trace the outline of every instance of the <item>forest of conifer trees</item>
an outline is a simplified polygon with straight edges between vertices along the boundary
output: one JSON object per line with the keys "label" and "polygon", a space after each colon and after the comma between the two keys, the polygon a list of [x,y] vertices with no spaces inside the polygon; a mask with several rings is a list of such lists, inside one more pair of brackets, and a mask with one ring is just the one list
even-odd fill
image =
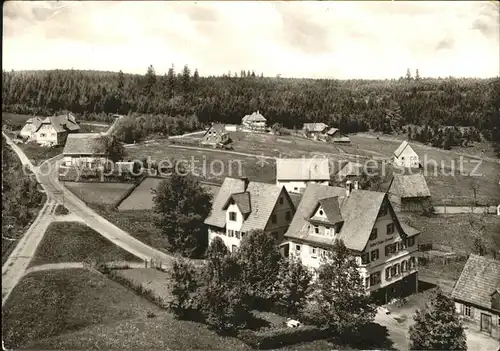
{"label": "forest of conifer trees", "polygon": [[[268,120],[269,125],[278,123],[288,128],[301,128],[304,122],[322,122],[338,127],[346,133],[374,130],[388,133],[406,130],[408,125],[418,126],[410,137],[416,140],[432,143],[439,147],[448,148],[455,145],[460,145],[480,139],[480,135],[497,145],[500,140],[500,78],[484,79],[430,79],[412,76],[409,71],[406,77],[398,80],[371,81],[365,80],[298,79],[270,78],[250,72],[240,72],[239,76],[228,74],[216,77],[202,77],[197,70],[192,71],[187,65],[178,73],[172,66],[166,75],[157,75],[153,66],[149,66],[144,76],[123,73],[69,70],[10,72],[2,72],[2,111],[23,114],[49,115],[64,111],[71,111],[86,119],[110,121],[108,114],[114,113],[139,115],[140,121],[134,121],[134,128],[141,129],[140,136],[155,132],[174,123],[175,127],[167,127],[174,133],[214,122],[239,123],[244,115],[259,110]],[[456,128],[441,128],[445,126],[458,127],[472,127],[470,132],[463,133]]]}

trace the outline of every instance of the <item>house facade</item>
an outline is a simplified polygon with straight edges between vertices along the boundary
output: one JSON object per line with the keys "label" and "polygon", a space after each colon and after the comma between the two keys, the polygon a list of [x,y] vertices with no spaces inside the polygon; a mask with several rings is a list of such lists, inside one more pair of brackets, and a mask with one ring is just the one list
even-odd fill
{"label": "house facade", "polygon": [[420,164],[419,156],[411,147],[407,141],[403,141],[401,145],[397,148],[393,154],[393,161],[394,165],[401,167],[410,168],[419,168]]}
{"label": "house facade", "polygon": [[316,140],[324,139],[326,137],[326,133],[329,127],[326,124],[322,123],[304,123],[303,127],[303,131],[306,136],[312,138]]}
{"label": "house facade", "polygon": [[431,206],[431,195],[424,176],[421,174],[414,174],[410,175],[396,175],[392,177],[388,192],[391,202],[396,211],[413,212],[420,212]]}
{"label": "house facade", "polygon": [[271,184],[256,182],[249,182],[247,178],[237,179],[227,177],[224,181],[214,200],[210,215],[206,218],[205,223],[208,227],[208,239],[210,244],[216,236],[221,238],[230,251],[235,251],[239,248],[241,241],[247,233],[253,230],[262,230],[268,233],[276,240],[277,244],[282,241],[295,212],[295,208],[291,199],[284,187],[277,187]]}
{"label": "house facade", "polygon": [[345,135],[341,133],[339,129],[332,127],[326,133],[326,140],[330,142],[337,143],[342,143],[347,144],[351,142],[350,138]]}
{"label": "house facade", "polygon": [[28,119],[25,125],[20,132],[21,136],[42,145],[46,146],[63,145],[66,141],[68,134],[79,132],[80,127],[76,120],[76,117],[70,113],[69,114],[57,116],[47,117],[43,119],[36,117]]}
{"label": "house facade", "polygon": [[281,248],[285,255],[299,257],[304,265],[314,270],[319,267],[323,258],[336,240],[340,238],[356,258],[360,266],[359,270],[367,292],[373,294],[378,300],[387,302],[389,299],[417,291],[418,287],[418,231],[399,221],[385,193],[354,189],[351,183],[347,182],[345,188],[328,186],[317,184],[309,184],[304,193]]}
{"label": "house facade", "polygon": [[490,258],[471,254],[468,259],[457,282],[456,282],[451,296],[455,303],[457,313],[461,315],[466,323],[472,328],[480,331],[500,340],[500,261]]}
{"label": "house facade", "polygon": [[242,122],[242,127],[248,130],[261,132],[265,132],[267,127],[267,121],[265,117],[258,111],[257,112],[253,112],[251,115],[247,115],[243,117]]}
{"label": "house facade", "polygon": [[202,144],[215,146],[218,145],[224,145],[230,143],[230,135],[226,130],[224,124],[213,124],[205,133],[202,138],[201,143]]}
{"label": "house facade", "polygon": [[81,169],[96,169],[107,162],[105,155],[104,145],[101,141],[102,135],[101,133],[81,133],[77,134],[69,134],[63,151],[63,167],[77,167]]}
{"label": "house facade", "polygon": [[309,159],[303,158],[298,159],[276,159],[276,185],[279,187],[284,186],[289,193],[300,193],[304,191],[309,183],[315,183],[328,185],[330,181],[330,167],[328,159],[324,158],[313,158]]}

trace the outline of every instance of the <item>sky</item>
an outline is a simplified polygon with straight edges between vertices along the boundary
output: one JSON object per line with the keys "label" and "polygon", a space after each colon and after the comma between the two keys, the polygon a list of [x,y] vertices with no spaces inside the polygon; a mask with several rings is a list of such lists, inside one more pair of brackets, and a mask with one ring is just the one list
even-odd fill
{"label": "sky", "polygon": [[422,77],[492,77],[500,75],[499,6],[492,1],[485,2],[477,1],[430,1],[343,2],[321,1],[272,2],[200,1],[196,2],[98,1],[7,1],[3,7],[3,69],[10,70],[55,69],[81,69],[115,71],[144,74],[149,65],[153,65],[157,74],[164,74],[173,64],[177,72],[186,64],[193,70],[197,68],[202,76],[250,70],[270,76],[348,79],[360,78],[373,79],[398,78],[405,75],[408,67],[412,73],[417,69]]}

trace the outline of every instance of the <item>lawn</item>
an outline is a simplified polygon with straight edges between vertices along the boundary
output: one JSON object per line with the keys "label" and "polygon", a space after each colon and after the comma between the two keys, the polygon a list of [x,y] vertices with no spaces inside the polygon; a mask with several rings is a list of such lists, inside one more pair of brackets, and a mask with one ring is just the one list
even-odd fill
{"label": "lawn", "polygon": [[74,194],[86,203],[91,204],[114,205],[119,201],[134,187],[134,184],[128,183],[91,183],[69,182],[65,182],[64,185]]}
{"label": "lawn", "polygon": [[139,240],[150,246],[160,249],[164,248],[166,243],[160,229],[155,226],[155,215],[153,211],[149,210],[119,211],[109,206],[90,205],[94,210],[109,221]]}
{"label": "lawn", "polygon": [[103,275],[84,270],[67,270],[36,272],[23,278],[2,310],[3,322],[2,326],[3,338],[6,347],[15,348],[68,350],[73,349],[175,349],[179,350],[196,349],[243,349],[247,347],[237,339],[219,336],[201,324],[176,320],[167,312],[119,284],[108,279]]}
{"label": "lawn", "polygon": [[34,116],[27,115],[13,114],[15,113],[2,112],[2,123],[12,127],[11,128],[14,130],[21,130],[22,128],[25,124],[28,119],[34,117]]}
{"label": "lawn", "polygon": [[28,143],[20,144],[20,147],[26,155],[32,162],[35,165],[40,165],[44,161],[51,158],[56,156],[62,153],[64,146],[60,145],[61,146],[47,147],[41,146],[33,142]]}
{"label": "lawn", "polygon": [[176,147],[171,147],[168,141],[164,140],[160,140],[152,143],[140,144],[126,148],[127,156],[130,159],[140,160],[149,157],[158,163],[164,162],[164,165],[181,166],[187,166],[190,173],[201,179],[214,182],[221,183],[225,177],[233,177],[238,178],[243,176],[248,177],[252,180],[256,180],[264,182],[275,182],[275,162],[272,160],[265,160],[264,164],[258,163],[259,159],[255,157],[249,157],[222,152],[219,150],[209,148],[202,150],[185,149]]}
{"label": "lawn", "polygon": [[429,243],[447,246],[457,253],[467,255],[473,251],[473,237],[469,218],[484,225],[483,238],[487,247],[490,248],[494,245],[493,236],[500,235],[500,217],[493,215],[469,214],[444,214],[427,217],[412,213],[399,213],[400,217],[404,219],[410,225],[421,231],[419,242],[420,244]]}
{"label": "lawn", "polygon": [[55,222],[50,224],[40,244],[37,249],[34,257],[29,266],[33,266],[51,263],[94,261],[100,262],[117,261],[140,261],[138,258],[117,246],[90,228],[81,223],[69,222]]}
{"label": "lawn", "polygon": [[84,124],[80,124],[80,133],[95,133],[106,132],[109,128],[109,126],[101,126]]}
{"label": "lawn", "polygon": [[[136,187],[133,191],[118,207],[119,211],[136,210],[149,210],[153,209],[154,204],[153,199],[154,195],[151,189],[156,189],[158,186],[164,179],[160,178],[154,178],[150,177],[144,179],[138,187]],[[219,187],[211,185],[203,185],[204,188],[215,197]]]}

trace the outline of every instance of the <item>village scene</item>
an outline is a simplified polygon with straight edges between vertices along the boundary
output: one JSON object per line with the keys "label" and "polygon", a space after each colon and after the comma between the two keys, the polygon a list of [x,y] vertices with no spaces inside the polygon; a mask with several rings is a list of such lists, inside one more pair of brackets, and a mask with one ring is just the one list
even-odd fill
{"label": "village scene", "polygon": [[[424,70],[405,68],[394,79],[304,78],[244,69],[216,74],[191,69],[191,64],[171,65],[164,71],[149,63],[141,73],[122,71],[117,62],[115,70],[86,66],[54,69],[40,65],[2,71],[2,345],[4,350],[89,350],[93,349],[182,350],[469,350],[500,351],[500,73],[458,78],[425,77]],[[18,18],[45,23],[52,15],[66,27],[77,15],[70,2],[41,2],[43,16],[31,5],[13,1],[4,8],[4,17],[14,41]],[[204,11],[222,4],[189,5],[182,11]],[[98,7],[89,3],[80,5],[92,17]],[[496,4],[476,2],[483,10]]]}

